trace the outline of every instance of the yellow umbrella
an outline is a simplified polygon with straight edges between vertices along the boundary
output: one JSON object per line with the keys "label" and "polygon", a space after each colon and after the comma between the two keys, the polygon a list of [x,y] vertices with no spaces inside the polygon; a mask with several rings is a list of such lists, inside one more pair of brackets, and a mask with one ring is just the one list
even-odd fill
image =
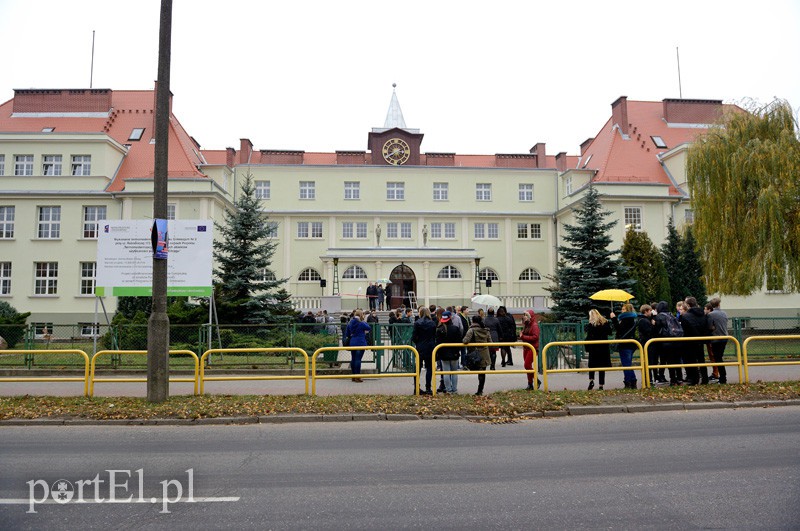
{"label": "yellow umbrella", "polygon": [[613,312],[613,302],[626,302],[633,298],[634,296],[621,289],[607,289],[596,292],[588,298],[595,300],[612,302],[611,308]]}

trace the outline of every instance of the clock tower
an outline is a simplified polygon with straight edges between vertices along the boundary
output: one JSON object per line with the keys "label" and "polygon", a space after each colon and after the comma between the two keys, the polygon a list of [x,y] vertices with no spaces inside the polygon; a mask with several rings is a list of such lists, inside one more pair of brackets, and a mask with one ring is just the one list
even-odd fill
{"label": "clock tower", "polygon": [[416,129],[407,128],[396,95],[395,84],[393,84],[393,93],[383,128],[373,128],[368,137],[368,148],[371,153],[371,165],[420,165],[420,147],[423,135]]}

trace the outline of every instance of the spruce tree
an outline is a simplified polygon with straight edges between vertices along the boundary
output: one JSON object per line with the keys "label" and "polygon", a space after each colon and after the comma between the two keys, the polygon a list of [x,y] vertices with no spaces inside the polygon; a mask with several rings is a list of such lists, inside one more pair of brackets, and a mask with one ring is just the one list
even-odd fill
{"label": "spruce tree", "polygon": [[603,221],[612,213],[603,209],[599,199],[599,195],[594,187],[590,187],[580,208],[574,211],[576,225],[564,225],[564,241],[570,245],[559,246],[560,260],[556,268],[555,275],[549,278],[554,282],[554,286],[547,288],[554,302],[553,309],[559,319],[567,321],[577,321],[587,318],[588,310],[593,306],[602,306],[607,303],[593,301],[588,297],[599,290],[615,288],[630,290],[634,282],[627,278],[626,269],[618,258],[614,258],[620,251],[608,249],[611,243],[610,230],[617,224],[617,220],[608,222]]}
{"label": "spruce tree", "polygon": [[680,300],[684,300],[689,294],[689,288],[687,285],[687,277],[684,260],[682,259],[683,247],[682,239],[675,227],[673,218],[670,217],[667,227],[667,238],[661,248],[662,259],[665,267],[670,288],[670,308],[673,308],[676,302]]}
{"label": "spruce tree", "polygon": [[666,270],[660,253],[646,232],[638,232],[629,227],[624,240],[621,255],[623,263],[628,267],[628,274],[635,282],[632,292],[635,296],[637,302],[641,304],[670,299],[669,283]]}
{"label": "spruce tree", "polygon": [[261,210],[259,201],[256,197],[252,175],[248,173],[244,177],[239,198],[235,201],[233,209],[224,213],[223,223],[214,223],[220,237],[213,242],[214,256],[218,267],[213,270],[218,283],[215,287],[216,306],[220,322],[229,323],[266,323],[277,322],[273,315],[275,291],[286,281],[266,274],[270,270],[271,262],[277,246],[271,235],[272,229],[268,222],[268,216]]}
{"label": "spruce tree", "polygon": [[692,227],[687,227],[685,235],[682,239],[681,254],[685,275],[687,292],[686,296],[694,296],[702,307],[707,301],[707,292],[704,280],[704,273],[702,263],[698,251],[697,241],[694,237]]}

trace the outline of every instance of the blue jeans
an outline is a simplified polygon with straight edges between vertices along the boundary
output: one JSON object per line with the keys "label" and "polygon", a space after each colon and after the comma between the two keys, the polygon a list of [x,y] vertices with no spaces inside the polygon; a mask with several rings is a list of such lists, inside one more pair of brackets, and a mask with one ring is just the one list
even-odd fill
{"label": "blue jeans", "polygon": [[362,358],[364,354],[364,350],[355,350],[351,352],[351,366],[352,374],[361,374],[361,368]]}
{"label": "blue jeans", "polygon": [[[448,393],[457,393],[457,386],[458,376],[454,374],[453,375],[443,374],[445,389]],[[443,371],[459,371],[459,360],[441,360],[442,368]]]}
{"label": "blue jeans", "polygon": [[[625,348],[620,345],[619,352],[620,362],[623,367],[629,367],[632,365],[632,361],[634,349],[629,348]],[[631,370],[623,370],[624,376],[624,382],[629,382],[631,381],[636,382],[635,372]]]}

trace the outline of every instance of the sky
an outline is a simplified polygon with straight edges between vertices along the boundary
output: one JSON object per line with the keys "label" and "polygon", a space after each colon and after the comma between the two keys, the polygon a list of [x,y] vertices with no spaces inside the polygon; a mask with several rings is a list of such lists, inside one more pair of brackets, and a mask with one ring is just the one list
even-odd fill
{"label": "sky", "polygon": [[[173,0],[171,83],[174,114],[204,149],[238,148],[240,138],[249,138],[256,148],[314,151],[366,150],[369,130],[383,126],[394,83],[407,127],[421,129],[423,151],[468,154],[527,153],[536,142],[546,142],[548,154],[578,154],[581,142],[596,135],[611,114],[610,104],[623,94],[630,100],[660,101],[666,98],[716,99],[745,106],[786,98],[796,111],[800,106],[800,3],[795,0],[729,1],[703,0],[661,2],[576,0],[538,1],[409,0],[384,2],[351,0],[277,2],[237,0]],[[152,89],[157,73],[160,0],[0,0],[0,102],[13,98],[13,89],[38,88],[105,88],[116,90]],[[92,34],[94,30],[94,64],[92,70]]]}

